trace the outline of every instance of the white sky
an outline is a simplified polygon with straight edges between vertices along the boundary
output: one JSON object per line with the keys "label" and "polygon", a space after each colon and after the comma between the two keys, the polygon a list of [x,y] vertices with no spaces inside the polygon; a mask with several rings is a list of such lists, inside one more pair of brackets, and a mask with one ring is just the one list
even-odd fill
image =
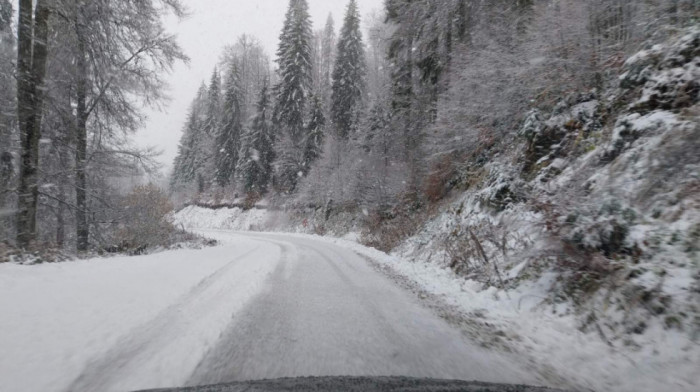
{"label": "white sky", "polygon": [[[181,135],[181,130],[186,118],[188,107],[202,82],[209,80],[212,70],[217,64],[224,46],[234,43],[241,34],[249,34],[260,39],[265,46],[269,55],[273,59],[289,0],[182,0],[190,10],[190,15],[186,20],[172,22],[170,27],[178,36],[178,40],[185,52],[191,59],[189,66],[180,64],[168,78],[170,86],[168,94],[173,99],[163,107],[163,111],[149,110],[147,126],[137,134],[136,141],[140,146],[155,146],[164,153],[160,158],[166,172],[171,167]],[[314,30],[324,27],[329,13],[333,14],[337,30],[339,30],[348,0],[308,0]],[[384,0],[357,0],[362,17],[382,8]]]}

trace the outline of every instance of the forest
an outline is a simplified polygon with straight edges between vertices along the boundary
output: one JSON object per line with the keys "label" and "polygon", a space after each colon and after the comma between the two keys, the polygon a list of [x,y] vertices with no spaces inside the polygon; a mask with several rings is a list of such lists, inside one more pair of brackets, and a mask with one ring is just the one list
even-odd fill
{"label": "forest", "polygon": [[[165,15],[185,16],[186,8],[177,0],[153,0],[134,2],[53,0],[19,1],[19,23],[14,26],[12,2],[2,0],[0,55],[0,143],[2,164],[0,232],[6,249],[52,249],[68,253],[92,251],[128,251],[188,237],[165,220],[169,211],[187,204],[265,206],[303,215],[311,211],[316,232],[325,232],[331,225],[316,222],[317,218],[348,217],[362,229],[366,242],[389,251],[419,230],[445,201],[496,182],[503,185],[487,201],[497,212],[522,202],[539,211],[567,208],[557,200],[541,198],[527,185],[543,171],[564,170],[554,164],[566,157],[580,157],[607,139],[621,104],[599,111],[594,126],[573,121],[557,129],[527,131],[528,124],[580,102],[606,99],[605,94],[618,86],[628,56],[643,48],[666,41],[697,24],[699,4],[691,0],[565,0],[431,1],[385,0],[381,12],[363,17],[354,0],[349,1],[339,28],[331,17],[323,24],[312,25],[306,0],[290,0],[276,53],[271,56],[254,36],[242,35],[221,54],[219,64],[193,98],[167,187],[144,185],[134,187],[127,179],[136,175],[157,176],[156,151],[135,146],[132,134],[144,124],[143,108],[163,105],[164,76],[177,63],[189,60],[163,25]],[[695,104],[697,81],[690,80],[688,108]],[[491,168],[497,161],[503,163],[496,174]],[[144,220],[143,208],[155,213]]]}

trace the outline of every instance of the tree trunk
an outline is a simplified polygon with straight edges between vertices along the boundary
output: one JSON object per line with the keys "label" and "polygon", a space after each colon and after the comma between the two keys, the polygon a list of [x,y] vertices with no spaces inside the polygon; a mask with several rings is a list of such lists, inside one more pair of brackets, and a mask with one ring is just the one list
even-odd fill
{"label": "tree trunk", "polygon": [[[59,202],[57,206],[56,218],[57,222],[56,237],[56,245],[58,249],[63,249],[65,242],[65,207],[63,203]],[[65,200],[65,190],[62,182],[59,186],[60,191],[59,196],[60,200]]]}
{"label": "tree trunk", "polygon": [[21,152],[20,173],[18,193],[17,242],[18,247],[26,248],[36,240],[36,215],[38,199],[38,180],[39,142],[41,134],[41,127],[43,104],[43,85],[46,72],[48,24],[49,12],[45,0],[39,0],[33,16],[33,0],[20,0],[18,35],[18,47],[17,70],[18,74],[17,91],[18,104],[17,112],[21,138]]}
{"label": "tree trunk", "polygon": [[87,101],[87,71],[86,48],[85,39],[80,28],[80,23],[77,23],[78,50],[79,54],[77,61],[78,73],[78,80],[76,88],[77,102],[76,145],[76,155],[75,159],[76,171],[76,207],[77,251],[87,251],[89,244],[89,224],[87,210],[87,193],[86,168],[87,146],[87,120],[88,116]]}

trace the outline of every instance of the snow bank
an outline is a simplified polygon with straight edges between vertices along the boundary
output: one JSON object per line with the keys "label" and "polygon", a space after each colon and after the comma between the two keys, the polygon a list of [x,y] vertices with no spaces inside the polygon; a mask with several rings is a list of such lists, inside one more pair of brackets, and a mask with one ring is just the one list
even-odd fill
{"label": "snow bank", "polygon": [[279,252],[275,249],[259,249],[255,241],[240,241],[235,246],[227,245],[199,250],[180,250],[139,257],[100,259],[31,266],[0,264],[0,386],[1,391],[37,391],[60,390],[83,391],[118,391],[183,385],[189,375],[208,349],[216,340],[238,310],[261,289],[263,280],[274,269],[276,257],[257,257],[255,262],[240,262],[248,255],[252,257],[261,252]]}
{"label": "snow bank", "polygon": [[188,229],[211,229],[241,231],[260,231],[270,217],[268,210],[264,209],[252,209],[246,211],[240,208],[231,208],[211,209],[194,206],[188,206],[174,214],[172,220],[176,225],[184,227]]}

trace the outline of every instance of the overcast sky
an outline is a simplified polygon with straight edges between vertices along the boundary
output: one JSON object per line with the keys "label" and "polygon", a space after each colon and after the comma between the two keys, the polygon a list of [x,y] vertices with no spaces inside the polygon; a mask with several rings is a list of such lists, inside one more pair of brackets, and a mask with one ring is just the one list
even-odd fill
{"label": "overcast sky", "polygon": [[[250,34],[261,40],[272,59],[276,50],[279,36],[289,0],[183,0],[190,11],[190,16],[183,21],[171,20],[168,25],[177,36],[182,47],[191,60],[189,65],[178,65],[168,78],[170,85],[168,93],[172,99],[162,111],[149,110],[147,126],[137,134],[137,143],[142,146],[154,146],[164,152],[160,159],[167,173],[175,156],[183,125],[185,121],[188,107],[202,82],[209,79],[224,46],[234,43],[241,34]],[[324,26],[329,13],[333,14],[336,25],[336,31],[340,29],[345,8],[349,0],[308,0],[314,31]],[[382,8],[383,0],[357,0],[363,17]]]}

